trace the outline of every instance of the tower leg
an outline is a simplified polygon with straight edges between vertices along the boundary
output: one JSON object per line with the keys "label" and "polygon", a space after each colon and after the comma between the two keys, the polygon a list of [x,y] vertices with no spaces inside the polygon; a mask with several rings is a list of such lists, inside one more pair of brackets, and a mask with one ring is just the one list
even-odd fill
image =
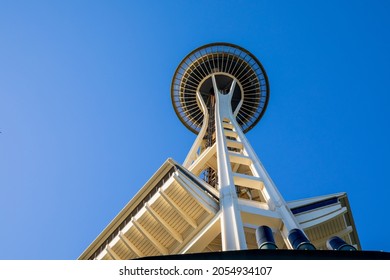
{"label": "tower leg", "polygon": [[247,249],[245,234],[238,204],[238,198],[236,192],[236,188],[234,184],[231,166],[228,153],[224,131],[223,122],[225,119],[229,121],[232,117],[231,107],[230,104],[236,82],[235,79],[233,82],[229,92],[224,94],[218,90],[215,78],[213,75],[213,85],[216,98],[215,116],[216,136],[217,153],[218,173],[218,183],[220,194],[221,222],[221,227],[222,247],[223,251],[232,250],[240,250]]}

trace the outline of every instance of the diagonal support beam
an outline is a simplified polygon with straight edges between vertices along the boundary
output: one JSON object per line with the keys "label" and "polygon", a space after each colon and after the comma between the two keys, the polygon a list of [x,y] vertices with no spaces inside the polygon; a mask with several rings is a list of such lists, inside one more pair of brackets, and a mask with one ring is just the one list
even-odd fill
{"label": "diagonal support beam", "polygon": [[126,247],[132,251],[137,257],[141,257],[145,255],[128,239],[121,231],[119,234],[119,236],[120,240],[124,243]]}
{"label": "diagonal support beam", "polygon": [[165,221],[163,217],[158,214],[147,202],[145,205],[145,207],[146,209],[152,217],[166,229],[177,241],[181,243],[183,242],[183,238],[181,234],[177,231],[170,225]]}
{"label": "diagonal support beam", "polygon": [[174,180],[178,183],[187,194],[194,198],[197,204],[210,214],[215,214],[216,211],[213,209],[207,204],[202,203],[201,198],[204,193],[205,192],[201,191],[197,188],[193,188],[191,182],[184,178],[181,178],[177,176],[173,176]]}
{"label": "diagonal support beam", "polygon": [[121,259],[109,245],[107,245],[105,249],[108,254],[113,260],[121,260]]}
{"label": "diagonal support beam", "polygon": [[168,249],[166,248],[156,239],[138,222],[136,220],[132,220],[132,222],[135,227],[140,233],[146,237],[161,254],[166,255],[169,253]]}
{"label": "diagonal support beam", "polygon": [[198,227],[196,221],[185,212],[183,211],[179,205],[178,205],[168,196],[160,189],[159,192],[161,196],[162,197],[166,200],[169,205],[176,210],[178,214],[180,214],[181,217],[194,228]]}

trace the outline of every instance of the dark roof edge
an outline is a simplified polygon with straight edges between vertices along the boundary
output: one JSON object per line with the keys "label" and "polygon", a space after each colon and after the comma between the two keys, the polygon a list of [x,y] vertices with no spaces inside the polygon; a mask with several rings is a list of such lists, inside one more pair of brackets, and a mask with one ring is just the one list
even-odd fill
{"label": "dark roof edge", "polygon": [[316,250],[312,251],[308,250],[287,250],[283,249],[273,250],[266,250],[254,249],[252,250],[248,250],[232,251],[200,253],[188,254],[159,256],[139,258],[143,260],[390,260],[390,252],[372,251],[343,251],[321,250]]}

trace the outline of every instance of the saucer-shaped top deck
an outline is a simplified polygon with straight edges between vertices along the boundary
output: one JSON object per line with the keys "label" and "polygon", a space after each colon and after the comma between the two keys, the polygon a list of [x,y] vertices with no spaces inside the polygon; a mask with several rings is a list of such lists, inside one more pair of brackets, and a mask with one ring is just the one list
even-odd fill
{"label": "saucer-shaped top deck", "polygon": [[177,68],[172,81],[171,90],[171,98],[176,113],[183,124],[194,133],[198,135],[203,123],[204,115],[195,94],[199,91],[209,111],[214,108],[214,92],[211,75],[215,75],[217,83],[218,89],[228,91],[233,80],[237,79],[237,84],[234,91],[231,103],[232,112],[236,114],[236,120],[244,132],[246,132],[256,125],[263,115],[266,109],[269,97],[269,88],[267,75],[261,63],[250,52],[236,45],[225,43],[213,43],[201,47],[193,51],[184,58]]}

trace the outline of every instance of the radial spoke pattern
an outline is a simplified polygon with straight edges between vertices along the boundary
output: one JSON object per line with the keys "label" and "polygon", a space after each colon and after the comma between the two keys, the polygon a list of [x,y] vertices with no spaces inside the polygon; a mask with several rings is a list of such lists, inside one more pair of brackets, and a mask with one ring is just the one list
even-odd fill
{"label": "radial spoke pattern", "polygon": [[204,46],[195,50],[185,57],[178,67],[173,78],[171,89],[171,96],[173,105],[176,113],[185,126],[193,132],[197,134],[200,130],[203,123],[203,114],[196,98],[196,91],[200,92],[207,106],[210,108],[213,98],[210,98],[213,94],[211,82],[211,75],[214,74],[219,78],[219,89],[222,86],[230,87],[229,80],[232,81],[233,76],[237,81],[238,85],[234,93],[232,101],[232,111],[236,109],[241,100],[243,101],[236,118],[243,131],[247,132],[260,120],[267,106],[269,94],[268,80],[265,72],[259,61],[251,54],[243,48],[231,44],[221,43],[217,43]]}

